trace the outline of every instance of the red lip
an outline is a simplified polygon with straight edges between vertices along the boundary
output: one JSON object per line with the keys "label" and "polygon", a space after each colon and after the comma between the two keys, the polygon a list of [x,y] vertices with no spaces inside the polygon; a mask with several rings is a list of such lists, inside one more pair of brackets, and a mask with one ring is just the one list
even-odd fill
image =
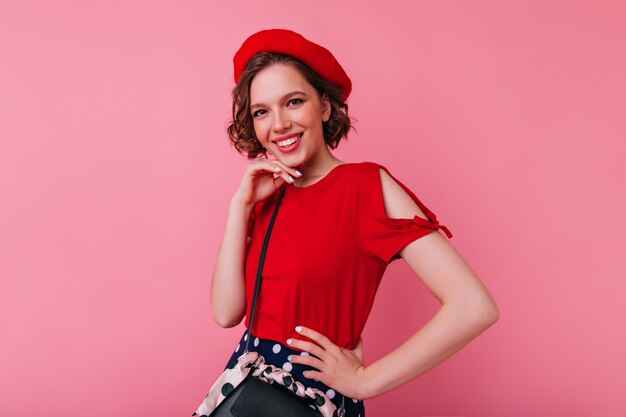
{"label": "red lip", "polygon": [[276,142],[285,140],[299,135],[303,132],[300,132],[292,134],[277,138],[273,140],[272,141],[272,142]]}

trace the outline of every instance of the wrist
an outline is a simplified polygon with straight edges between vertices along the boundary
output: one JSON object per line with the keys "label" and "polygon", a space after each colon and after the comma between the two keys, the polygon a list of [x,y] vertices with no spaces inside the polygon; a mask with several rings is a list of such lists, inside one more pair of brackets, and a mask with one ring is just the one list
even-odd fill
{"label": "wrist", "polygon": [[248,210],[252,210],[254,206],[254,204],[248,203],[242,198],[237,194],[235,194],[231,199],[230,204],[231,208]]}
{"label": "wrist", "polygon": [[375,378],[373,374],[371,369],[367,367],[363,367],[363,371],[358,390],[359,392],[358,400],[364,400],[376,397],[378,394],[375,387]]}

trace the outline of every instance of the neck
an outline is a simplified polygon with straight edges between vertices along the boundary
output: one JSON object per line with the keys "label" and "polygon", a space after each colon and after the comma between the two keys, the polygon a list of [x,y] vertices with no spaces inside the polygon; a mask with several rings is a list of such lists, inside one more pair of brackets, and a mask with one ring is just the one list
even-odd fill
{"label": "neck", "polygon": [[302,176],[294,179],[296,180],[292,183],[296,187],[300,187],[310,185],[323,177],[335,167],[343,163],[344,162],[332,155],[328,150],[314,158],[313,157],[304,163],[296,167],[302,174]]}

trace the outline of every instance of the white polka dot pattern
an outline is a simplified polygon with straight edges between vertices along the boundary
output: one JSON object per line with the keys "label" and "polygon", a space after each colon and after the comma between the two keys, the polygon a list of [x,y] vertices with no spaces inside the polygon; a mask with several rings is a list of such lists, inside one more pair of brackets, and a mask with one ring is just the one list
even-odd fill
{"label": "white polka dot pattern", "polygon": [[[253,371],[259,378],[267,382],[273,381],[286,387],[290,380],[285,378],[286,374],[293,378],[289,387],[289,391],[294,391],[294,386],[299,387],[296,395],[308,398],[307,404],[317,408],[325,417],[336,417],[329,409],[338,409],[342,402],[342,395],[314,378],[308,378],[303,375],[309,365],[300,365],[291,363],[288,358],[292,355],[315,357],[310,352],[294,350],[284,342],[260,338],[253,334],[249,335],[249,340],[245,331],[228,362],[225,371],[232,376],[239,375],[247,370],[240,368],[241,360],[245,355],[241,356],[247,341],[251,342],[249,348],[261,356],[257,359],[263,362],[263,355],[268,361]],[[346,417],[363,416],[363,401],[351,398],[345,397]],[[226,384],[221,387],[223,395],[227,395],[235,384],[230,380],[231,388]],[[197,417],[210,414],[201,413],[193,416]],[[326,399],[326,403],[320,400],[316,395]],[[202,411],[209,411],[204,407]]]}
{"label": "white polka dot pattern", "polygon": [[193,414],[193,416],[207,416],[249,375],[269,383],[276,383],[285,387],[299,397],[315,400],[313,404],[323,417],[332,417],[336,416],[337,407],[323,391],[312,387],[308,387],[298,381],[289,373],[292,365],[288,362],[284,364],[282,369],[265,362],[265,358],[257,352],[249,352],[238,357],[235,362],[229,365],[215,383],[203,401]]}

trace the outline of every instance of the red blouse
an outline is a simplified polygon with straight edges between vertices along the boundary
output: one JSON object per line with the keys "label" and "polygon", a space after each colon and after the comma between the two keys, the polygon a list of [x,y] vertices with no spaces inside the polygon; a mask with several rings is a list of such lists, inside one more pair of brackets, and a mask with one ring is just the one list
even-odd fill
{"label": "red blouse", "polygon": [[[388,218],[385,212],[379,167],[391,175],[385,167],[372,161],[339,164],[320,180],[306,188],[288,185],[276,218],[267,250],[252,332],[256,336],[285,343],[288,338],[308,339],[294,331],[297,324],[309,327],[325,335],[338,346],[351,350],[356,347],[372,307],[379,284],[388,264],[399,257],[398,252],[409,243],[440,228],[451,238],[449,230],[438,222],[435,215],[403,184],[392,176],[417,204],[429,220],[416,215],[412,218]],[[272,196],[256,204],[250,217],[248,233],[252,238],[245,261],[247,311],[245,325],[249,326],[249,315],[261,248],[278,194],[276,191]]]}

